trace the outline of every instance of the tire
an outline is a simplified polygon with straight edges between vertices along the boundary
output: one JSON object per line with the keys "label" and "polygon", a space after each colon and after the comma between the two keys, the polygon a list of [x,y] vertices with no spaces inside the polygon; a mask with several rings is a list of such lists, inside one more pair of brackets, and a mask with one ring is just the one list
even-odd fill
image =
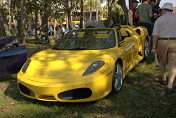
{"label": "tire", "polygon": [[123,80],[123,69],[121,63],[117,62],[115,66],[114,73],[113,73],[112,88],[112,93],[116,93],[120,92],[121,88],[122,88]]}
{"label": "tire", "polygon": [[148,40],[146,38],[144,45],[144,59],[145,61],[148,57],[150,52],[150,46]]}

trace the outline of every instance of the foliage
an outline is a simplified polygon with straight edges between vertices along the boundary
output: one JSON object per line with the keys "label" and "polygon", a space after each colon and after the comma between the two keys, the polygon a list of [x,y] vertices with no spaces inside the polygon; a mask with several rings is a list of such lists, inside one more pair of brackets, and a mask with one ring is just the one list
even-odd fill
{"label": "foliage", "polygon": [[124,13],[120,5],[116,4],[115,3],[114,8],[112,16],[112,19],[114,24],[122,24],[124,19]]}
{"label": "foliage", "polygon": [[106,4],[102,9],[103,18],[104,17],[106,17],[107,19],[108,15],[108,5]]}
{"label": "foliage", "polygon": [[[18,34],[21,39],[25,39],[21,37],[24,37],[26,30],[29,30],[37,27],[37,26],[39,22],[40,27],[40,31],[47,33],[48,31],[48,23],[49,21],[53,22],[56,20],[62,22],[66,20],[66,16],[68,17],[68,21],[67,25],[71,30],[71,16],[78,16],[79,20],[81,17],[83,21],[83,18],[80,12],[77,11],[81,10],[81,0],[8,0],[5,2],[3,2],[4,10],[0,10],[2,11],[0,12],[4,14],[4,20],[8,21],[9,20],[10,22],[9,18],[15,19],[11,22],[15,23],[14,25],[16,33],[14,34],[17,34],[17,31],[21,33],[18,33]],[[111,2],[111,6],[110,6],[113,11],[114,12],[111,12],[111,11],[108,6],[103,7],[102,9],[101,4],[104,0],[85,0],[83,6],[84,4],[84,11],[86,11],[90,12],[90,19],[91,19],[93,9],[97,11],[97,9],[101,10],[105,17],[109,17],[108,16],[108,11],[110,11],[109,13],[114,13],[111,15],[111,19],[113,17],[115,22],[119,22],[123,17],[120,15],[122,11],[118,11],[120,7],[116,8],[113,8],[118,0],[108,0],[106,1]],[[2,27],[1,35],[7,33],[7,30],[11,31],[11,29],[7,29],[11,28],[10,23],[8,27],[8,23],[2,22]],[[20,6],[20,1],[21,3],[23,2],[25,4],[21,5]],[[17,25],[21,25],[20,26],[16,28]],[[97,1],[97,8],[96,5],[96,1]],[[3,28],[4,26],[7,28]],[[95,13],[98,14],[98,12]],[[96,19],[98,18],[97,16]],[[21,36],[19,35],[22,34]]]}
{"label": "foliage", "polygon": [[[124,12],[122,8],[119,4],[112,4],[112,10],[110,14],[108,14],[108,19],[105,23],[105,26],[109,27],[113,24],[120,24],[120,25],[124,24],[124,20],[125,20],[124,16]],[[105,6],[105,9],[107,9],[107,6]]]}
{"label": "foliage", "polygon": [[[84,4],[84,11],[89,11],[93,9],[96,9],[96,5],[95,0],[88,0],[90,1],[85,1]],[[98,8],[101,9],[101,5],[100,1],[97,1]]]}

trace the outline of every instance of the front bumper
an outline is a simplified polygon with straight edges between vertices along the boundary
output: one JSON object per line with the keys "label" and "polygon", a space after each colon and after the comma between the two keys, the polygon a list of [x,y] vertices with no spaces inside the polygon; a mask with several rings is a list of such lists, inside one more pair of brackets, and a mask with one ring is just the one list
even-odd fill
{"label": "front bumper", "polygon": [[63,102],[85,102],[94,101],[102,98],[106,96],[111,92],[112,88],[112,79],[113,73],[114,72],[110,71],[103,74],[94,76],[94,77],[91,76],[87,78],[83,78],[83,80],[81,81],[72,82],[62,83],[53,83],[47,84],[49,83],[44,83],[33,81],[21,76],[19,73],[17,76],[18,80],[17,78],[18,87],[20,91],[21,94],[29,98],[34,99],[45,101],[53,101],[58,102],[56,101]]}

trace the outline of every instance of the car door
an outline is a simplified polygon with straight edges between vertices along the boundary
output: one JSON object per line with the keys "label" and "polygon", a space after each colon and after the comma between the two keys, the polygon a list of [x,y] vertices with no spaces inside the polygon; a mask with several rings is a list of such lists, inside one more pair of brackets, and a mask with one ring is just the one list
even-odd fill
{"label": "car door", "polygon": [[122,51],[124,56],[122,57],[124,57],[125,65],[125,73],[126,73],[132,69],[133,67],[134,59],[132,58],[134,58],[135,42],[128,31],[126,30],[128,29],[123,28],[121,30],[120,28],[119,34],[121,37],[121,41],[119,41],[119,47],[121,51]]}
{"label": "car door", "polygon": [[133,46],[134,44],[133,49],[132,54],[133,52],[132,56],[134,66],[139,60],[138,56],[139,58],[139,46],[140,42],[141,42],[139,37],[138,34],[134,33],[135,32],[129,29],[126,29],[131,39],[129,40],[133,41]]}
{"label": "car door", "polygon": [[18,72],[19,72],[19,71],[24,63],[25,63],[27,54],[26,49],[24,46],[20,46],[22,47],[11,48],[7,50],[0,51],[0,76],[5,76],[10,74],[14,74]]}

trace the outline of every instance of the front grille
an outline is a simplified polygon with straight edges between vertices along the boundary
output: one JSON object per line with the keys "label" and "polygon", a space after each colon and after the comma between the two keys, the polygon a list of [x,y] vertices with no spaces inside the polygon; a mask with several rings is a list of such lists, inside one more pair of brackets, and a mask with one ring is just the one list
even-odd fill
{"label": "front grille", "polygon": [[34,96],[34,93],[29,89],[23,85],[19,83],[18,85],[21,92],[29,96]]}
{"label": "front grille", "polygon": [[37,97],[38,99],[49,100],[56,100],[54,96],[45,95],[41,95]]}
{"label": "front grille", "polygon": [[92,91],[88,88],[77,88],[79,89],[75,89],[62,92],[58,94],[58,98],[62,100],[73,100],[84,99],[88,98],[92,95]]}

